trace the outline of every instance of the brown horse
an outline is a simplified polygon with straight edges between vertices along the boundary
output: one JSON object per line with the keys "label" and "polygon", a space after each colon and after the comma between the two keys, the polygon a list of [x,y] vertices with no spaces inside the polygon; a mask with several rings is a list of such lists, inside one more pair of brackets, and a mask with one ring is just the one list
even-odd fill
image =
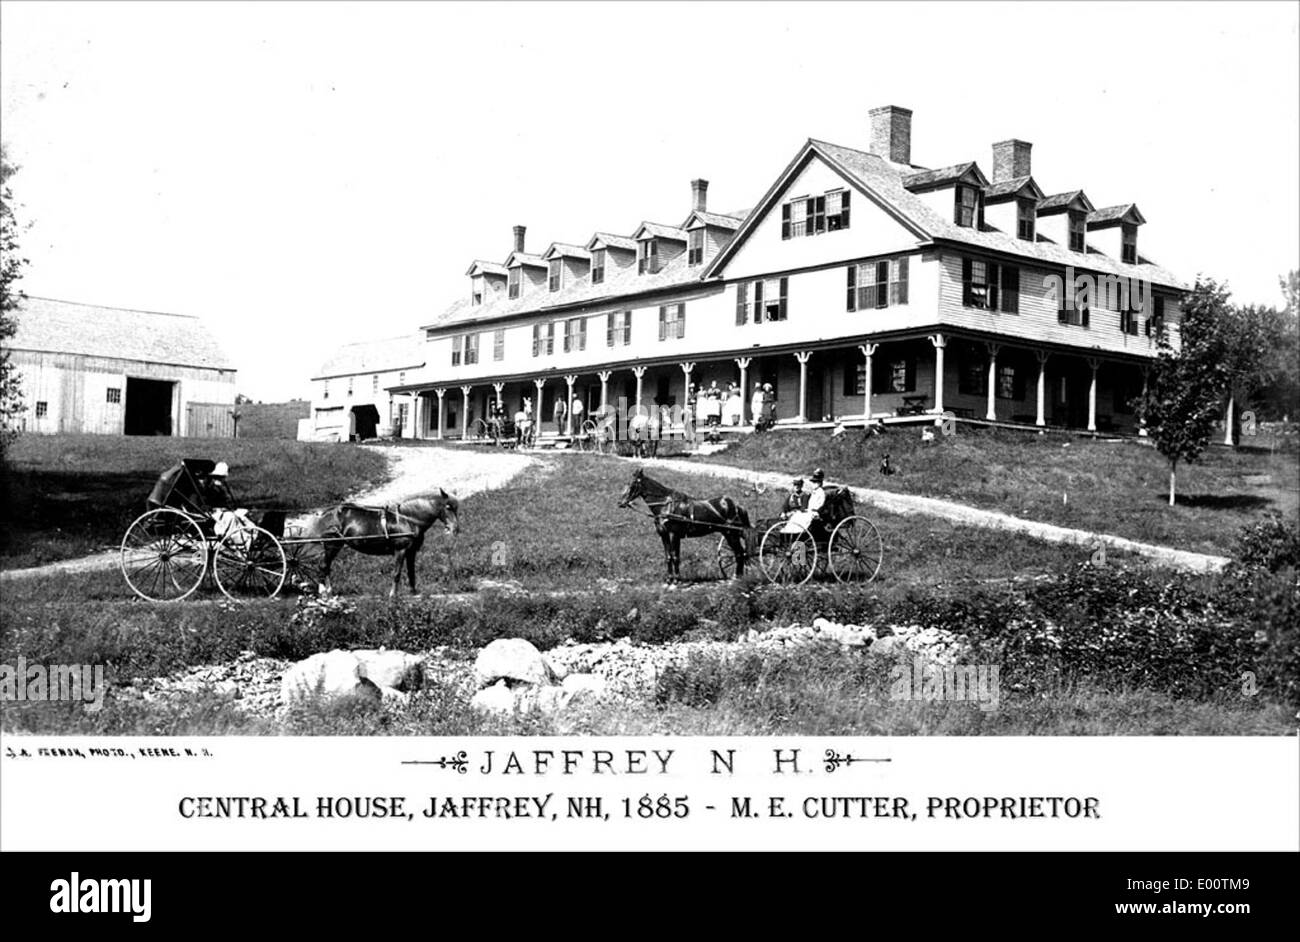
{"label": "brown horse", "polygon": [[619,507],[628,507],[637,499],[643,500],[653,515],[656,529],[663,543],[668,582],[680,578],[680,546],[682,538],[703,536],[721,532],[735,558],[735,578],[743,577],[746,551],[744,530],[751,526],[746,510],[726,495],[704,500],[693,498],[652,480],[638,467],[619,501]]}
{"label": "brown horse", "polygon": [[396,597],[404,563],[412,595],[416,594],[415,557],[423,545],[426,532],[435,522],[442,522],[448,535],[453,536],[458,532],[459,500],[440,489],[437,494],[417,497],[381,507],[371,507],[348,503],[340,504],[321,518],[314,535],[324,539],[324,553],[321,572],[321,587],[329,591],[331,565],[345,545],[365,555],[392,555],[394,559],[393,585],[389,597]]}

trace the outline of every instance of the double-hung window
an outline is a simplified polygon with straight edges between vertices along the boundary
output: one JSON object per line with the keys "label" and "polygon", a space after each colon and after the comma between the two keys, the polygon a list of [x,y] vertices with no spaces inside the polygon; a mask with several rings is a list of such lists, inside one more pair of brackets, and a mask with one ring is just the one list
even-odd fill
{"label": "double-hung window", "polygon": [[957,226],[968,228],[982,228],[984,211],[984,200],[983,191],[973,186],[959,184],[955,188],[954,200],[955,204],[954,222]]}
{"label": "double-hung window", "polygon": [[522,267],[517,265],[509,270],[508,279],[508,298],[513,299],[520,298],[521,290]]}
{"label": "double-hung window", "polygon": [[624,311],[610,312],[607,316],[607,346],[611,347],[630,344],[631,336],[631,311],[625,309]]}
{"label": "double-hung window", "polygon": [[1058,323],[1066,325],[1089,327],[1090,316],[1088,288],[1072,282],[1067,282],[1062,293],[1058,315]]}
{"label": "double-hung window", "polygon": [[556,292],[560,290],[562,278],[562,260],[558,258],[554,258],[548,261],[548,287],[550,292]]}
{"label": "double-hung window", "polygon": [[704,258],[704,246],[705,228],[701,226],[688,232],[688,266],[695,266],[701,264]]}
{"label": "double-hung window", "polygon": [[479,337],[479,333],[474,333],[465,335],[464,342],[464,363],[467,365],[473,365],[478,363]]}
{"label": "double-hung window", "polygon": [[742,282],[737,285],[736,325],[741,325],[751,322],[757,324],[765,322],[786,320],[788,315],[787,304],[788,278],[783,277],[749,282]]}
{"label": "double-hung window", "polygon": [[1069,247],[1071,251],[1082,253],[1085,252],[1086,219],[1082,212],[1070,211],[1068,215],[1068,231]]}
{"label": "double-hung window", "polygon": [[1136,246],[1137,234],[1136,227],[1129,224],[1123,224],[1121,231],[1121,257],[1123,262],[1129,264],[1137,264],[1137,250]]}
{"label": "double-hung window", "polygon": [[1165,299],[1159,296],[1148,296],[1151,301],[1150,315],[1145,322],[1144,329],[1146,336],[1158,336],[1163,332],[1165,312],[1164,313]]}
{"label": "double-hung window", "polygon": [[685,303],[678,303],[659,307],[659,341],[684,338],[685,332]]}
{"label": "double-hung window", "polygon": [[962,258],[963,306],[992,311],[1015,314],[1019,313],[1020,274],[1018,267],[968,258]]}
{"label": "double-hung window", "polygon": [[833,190],[818,196],[806,197],[802,196],[791,199],[782,204],[782,239],[787,239],[814,235],[848,228],[850,219],[850,190]]}
{"label": "double-hung window", "polygon": [[846,311],[866,310],[908,303],[909,283],[909,258],[866,262],[847,267]]}
{"label": "double-hung window", "polygon": [[640,254],[638,264],[638,274],[657,273],[660,269],[658,240],[652,238],[640,241]]}
{"label": "double-hung window", "polygon": [[533,332],[532,355],[536,357],[552,355],[554,350],[554,339],[555,325],[553,321],[545,324],[533,324]]}
{"label": "double-hung window", "polygon": [[592,284],[599,284],[603,283],[605,274],[606,254],[606,249],[597,249],[592,251],[592,261],[591,278]]}
{"label": "double-hung window", "polygon": [[584,351],[586,344],[586,318],[581,317],[567,319],[564,323],[563,348],[564,352],[571,352]]}
{"label": "double-hung window", "polygon": [[1033,200],[1017,200],[1017,237],[1021,240],[1034,242],[1036,233],[1036,206]]}

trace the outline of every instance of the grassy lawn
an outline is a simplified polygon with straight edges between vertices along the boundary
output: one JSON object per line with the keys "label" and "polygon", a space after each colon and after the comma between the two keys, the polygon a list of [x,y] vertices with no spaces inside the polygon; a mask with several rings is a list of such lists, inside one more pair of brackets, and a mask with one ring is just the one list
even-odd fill
{"label": "grassy lawn", "polygon": [[[1295,454],[1271,454],[1262,450],[1210,448],[1198,464],[1180,467],[1178,503],[1172,509],[1167,505],[1168,465],[1155,448],[1130,440],[1118,442],[958,426],[956,435],[923,444],[918,428],[899,429],[865,440],[857,430],[832,440],[828,431],[784,431],[752,436],[704,460],[740,467],[805,474],[818,465],[836,482],[949,500],[1045,522],[1131,538],[1187,550],[1221,554],[1232,552],[1238,531],[1272,510],[1295,519],[1300,501],[1300,462]],[[880,460],[887,453],[897,473],[889,477],[879,473]]]}
{"label": "grassy lawn", "polygon": [[8,469],[0,473],[0,506],[5,507],[6,525],[0,532],[0,568],[15,569],[75,557],[120,545],[126,528],[144,509],[144,502],[159,474],[182,458],[205,456],[230,464],[230,486],[240,501],[250,507],[283,507],[302,511],[334,502],[370,482],[381,482],[388,472],[382,457],[364,449],[290,441],[130,437],[107,435],[24,435],[10,448]]}

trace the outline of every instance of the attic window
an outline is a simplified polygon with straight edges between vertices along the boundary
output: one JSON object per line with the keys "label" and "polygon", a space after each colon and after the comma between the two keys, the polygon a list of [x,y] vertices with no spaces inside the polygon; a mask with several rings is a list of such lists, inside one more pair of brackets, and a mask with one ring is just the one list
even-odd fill
{"label": "attic window", "polygon": [[1022,199],[1017,202],[1017,235],[1018,239],[1031,242],[1035,241],[1036,204],[1033,200]]}
{"label": "attic window", "polygon": [[638,274],[656,273],[661,270],[658,241],[652,238],[641,241],[639,249]]}
{"label": "attic window", "polygon": [[606,255],[605,249],[597,249],[592,251],[592,261],[591,278],[592,284],[601,284],[604,280]]}
{"label": "attic window", "polygon": [[701,264],[704,258],[704,227],[700,227],[692,230],[688,233],[689,244],[688,251],[688,265],[693,266]]}
{"label": "attic window", "polygon": [[1086,225],[1084,213],[1077,211],[1070,211],[1068,215],[1069,237],[1069,250],[1081,253],[1085,252],[1085,237]]}
{"label": "attic window", "polygon": [[378,395],[379,390],[379,384],[380,378],[378,374],[374,374],[372,377],[372,394]]}
{"label": "attic window", "polygon": [[477,306],[482,304],[483,300],[483,296],[481,291],[476,291],[472,293],[472,305]]}
{"label": "attic window", "polygon": [[799,197],[786,201],[782,206],[782,240],[849,228],[849,191],[835,190],[816,197]]}
{"label": "attic window", "polygon": [[559,290],[561,286],[562,276],[562,261],[558,258],[552,258],[548,264],[548,284],[550,292],[555,292]]}
{"label": "attic window", "polygon": [[521,290],[521,266],[515,266],[509,270],[508,281],[508,297],[511,299],[516,299],[520,296]]}
{"label": "attic window", "polygon": [[1123,224],[1121,235],[1121,257],[1123,262],[1127,264],[1137,264],[1137,251],[1136,247],[1137,233],[1136,226],[1129,224]]}
{"label": "attic window", "polygon": [[981,190],[973,186],[963,185],[956,185],[954,198],[955,204],[954,222],[957,226],[967,228],[975,228],[982,225],[983,219],[983,194]]}

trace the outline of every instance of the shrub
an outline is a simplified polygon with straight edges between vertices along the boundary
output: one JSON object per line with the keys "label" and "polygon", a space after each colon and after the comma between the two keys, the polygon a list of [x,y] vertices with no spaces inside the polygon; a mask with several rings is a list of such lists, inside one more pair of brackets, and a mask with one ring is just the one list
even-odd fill
{"label": "shrub", "polygon": [[1300,568],[1300,526],[1293,522],[1286,521],[1279,515],[1273,514],[1258,522],[1241,530],[1237,541],[1236,560],[1241,566],[1250,569],[1260,569],[1270,572],[1277,572],[1285,568]]}

